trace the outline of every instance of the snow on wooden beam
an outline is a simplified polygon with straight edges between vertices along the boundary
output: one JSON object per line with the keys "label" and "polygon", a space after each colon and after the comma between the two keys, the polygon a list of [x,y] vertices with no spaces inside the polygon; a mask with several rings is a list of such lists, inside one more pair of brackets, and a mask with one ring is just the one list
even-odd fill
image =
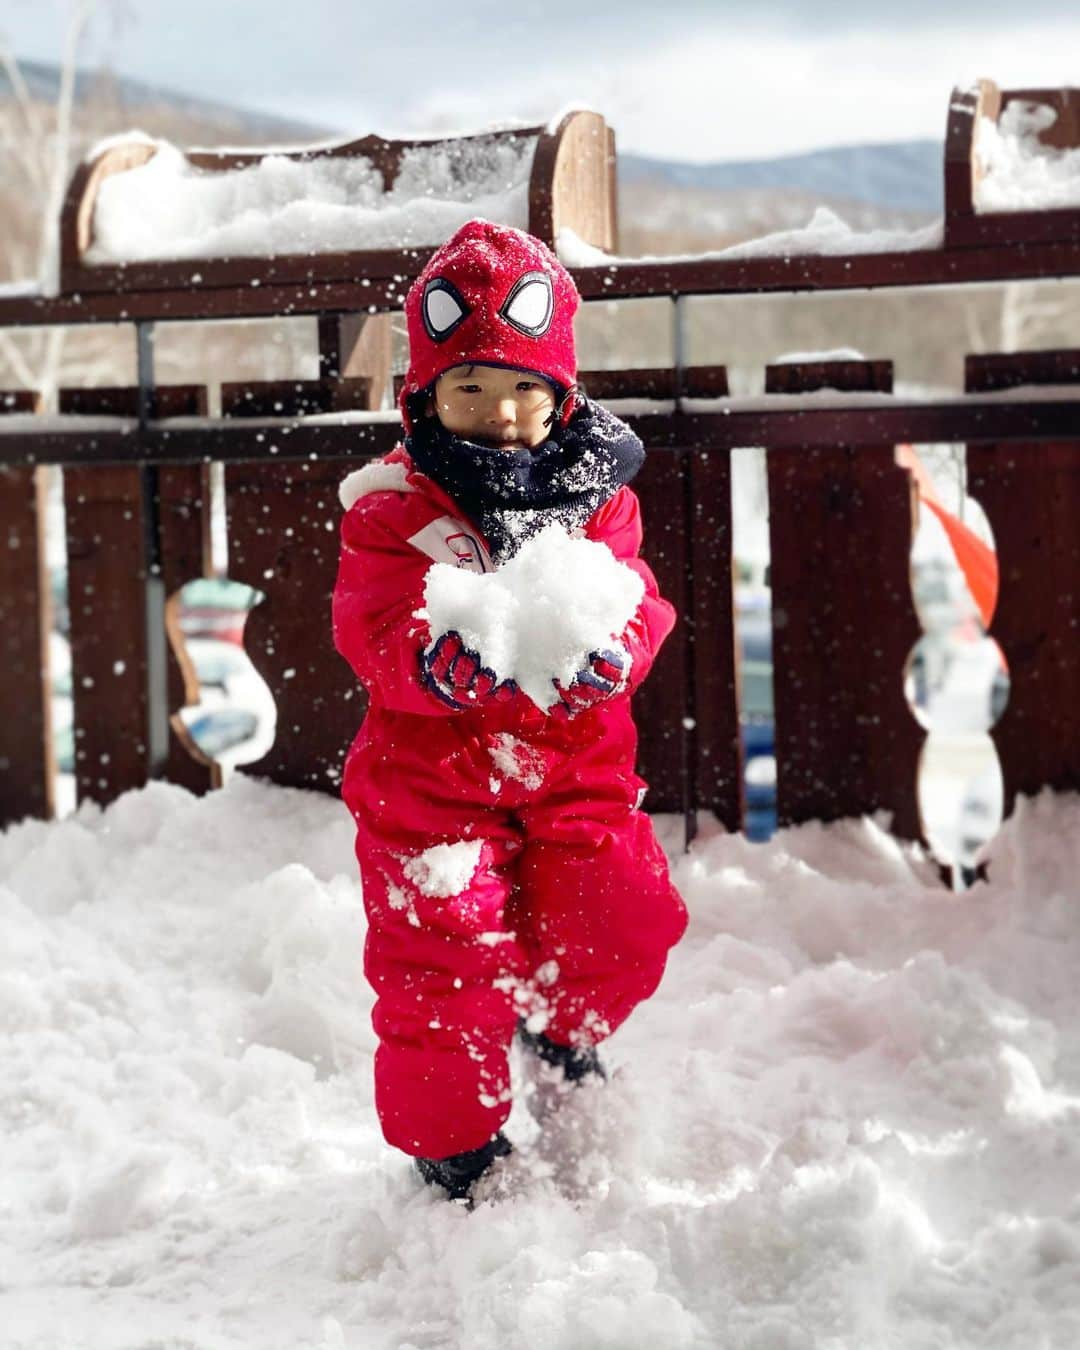
{"label": "snow on wooden beam", "polygon": [[968,89],[955,89],[950,100],[945,143],[945,246],[950,249],[999,244],[1015,245],[1061,241],[1080,247],[1080,90],[1065,88],[1000,90],[992,80],[981,80]]}
{"label": "snow on wooden beam", "polygon": [[214,289],[375,278],[396,285],[416,273],[429,252],[475,213],[530,231],[554,245],[558,228],[569,228],[595,246],[609,251],[614,246],[613,139],[601,116],[573,110],[552,127],[526,127],[453,138],[389,141],[377,137],[300,149],[188,152],[145,138],[109,142],[76,170],[61,213],[61,293],[82,296],[195,289],[205,295]]}

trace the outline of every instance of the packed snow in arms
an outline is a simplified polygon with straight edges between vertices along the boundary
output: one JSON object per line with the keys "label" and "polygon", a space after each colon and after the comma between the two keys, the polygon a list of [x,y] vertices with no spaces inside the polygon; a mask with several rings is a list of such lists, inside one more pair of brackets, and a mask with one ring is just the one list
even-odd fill
{"label": "packed snow in arms", "polygon": [[525,542],[516,554],[494,572],[478,574],[435,562],[427,573],[423,608],[416,617],[427,618],[433,639],[443,632],[456,631],[500,681],[511,679],[539,708],[550,708],[559,698],[552,682],[568,683],[587,664],[590,653],[609,647],[626,628],[644,595],[644,584],[639,574],[617,560],[605,544],[569,535],[560,525],[553,523]]}
{"label": "packed snow in arms", "polygon": [[0,1217],[0,1339],[14,1350],[145,1350],[150,1345],[217,1350],[851,1350],[1027,1350],[1080,1345],[1080,1018],[1077,1002],[1080,800],[1074,795],[1023,800],[990,851],[990,881],[960,896],[944,892],[925,863],[867,819],[786,831],[762,846],[710,829],[683,856],[680,821],[660,819],[692,921],[659,989],[602,1048],[611,1080],[580,1092],[539,1132],[524,1102],[528,1061],[515,1050],[514,1155],[500,1164],[473,1213],[438,1197],[381,1138],[372,1100],[372,995],[361,974],[365,923],[349,816],[338,801],[238,778],[205,798],[159,783],[55,823],[28,822],[0,834],[0,1019],[5,1039],[0,1095],[5,1181]]}
{"label": "packed snow in arms", "polygon": [[91,265],[154,260],[287,255],[436,245],[475,215],[526,229],[528,212],[528,185],[536,139],[484,139],[415,147],[404,152],[399,173],[387,192],[381,172],[366,158],[314,157],[303,161],[271,154],[250,167],[219,171],[195,167],[174,144],[156,140],[156,154],[144,165],[107,177],[101,184],[93,220],[93,242],[84,259]]}
{"label": "packed snow in arms", "polygon": [[987,213],[1073,207],[1080,207],[1080,146],[1068,149],[1059,149],[1041,142],[1040,135],[1057,122],[1058,111],[1045,104],[1015,99],[1006,105],[998,122],[984,116],[977,123],[975,151],[982,170],[973,187],[976,212]]}

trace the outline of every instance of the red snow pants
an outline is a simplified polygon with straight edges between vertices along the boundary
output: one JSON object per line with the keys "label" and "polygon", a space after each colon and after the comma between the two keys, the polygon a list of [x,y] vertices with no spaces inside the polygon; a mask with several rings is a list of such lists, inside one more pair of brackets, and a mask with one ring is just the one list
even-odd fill
{"label": "red snow pants", "polygon": [[373,1019],[379,1042],[375,1060],[376,1106],[387,1142],[414,1156],[439,1158],[481,1146],[500,1128],[511,1110],[508,1050],[520,1017],[561,1045],[593,1044],[607,1037],[660,982],[668,951],[685,930],[686,914],[647,816],[636,808],[642,781],[633,771],[636,738],[626,698],[560,727],[538,712],[529,728],[509,722],[504,732],[489,717],[470,734],[464,717],[424,717],[372,708],[347,759],[342,793],[357,823],[357,849],[368,921],[364,970],[377,995]]}

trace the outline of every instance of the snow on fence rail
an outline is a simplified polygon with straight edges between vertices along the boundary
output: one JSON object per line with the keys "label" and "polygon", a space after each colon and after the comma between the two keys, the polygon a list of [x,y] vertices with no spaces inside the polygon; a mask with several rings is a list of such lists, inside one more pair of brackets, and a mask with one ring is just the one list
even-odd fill
{"label": "snow on fence rail", "polygon": [[1001,90],[990,80],[981,80],[969,90],[955,92],[950,104],[945,147],[945,247],[968,247],[1003,243],[1029,245],[1059,241],[1076,241],[1080,230],[1080,89]]}
{"label": "snow on fence rail", "polygon": [[[177,713],[195,695],[174,616],[176,591],[210,566],[206,460],[224,463],[231,576],[266,593],[245,628],[245,646],[278,703],[277,739],[253,771],[279,783],[336,790],[343,753],[362,717],[362,691],[331,645],[328,604],[337,563],[337,486],[347,467],[392,447],[397,419],[378,410],[390,375],[385,315],[400,305],[407,273],[387,274],[385,253],[350,253],[341,277],[319,272],[326,258],[231,260],[203,286],[174,291],[176,260],[148,262],[112,278],[117,290],[0,301],[0,323],[128,321],[139,335],[140,387],[63,391],[60,416],[43,417],[25,390],[0,403],[0,524],[10,544],[0,552],[0,604],[9,656],[0,670],[0,701],[21,714],[0,723],[0,820],[51,811],[45,638],[48,597],[41,570],[38,464],[65,464],[78,793],[104,802],[158,774],[203,791],[216,783],[216,768],[192,750]],[[967,394],[922,405],[892,397],[889,361],[805,362],[770,368],[764,399],[730,400],[723,367],[604,372],[584,376],[594,397],[648,401],[622,407],[652,450],[638,483],[646,521],[646,554],[682,617],[651,678],[637,695],[642,762],[653,810],[711,810],[732,830],[744,819],[731,581],[730,449],[755,444],[769,450],[779,819],[786,822],[888,811],[898,836],[920,837],[915,772],[924,735],[901,695],[904,664],[919,635],[908,576],[916,507],[909,476],[893,459],[896,442],[968,441],[972,487],[991,519],[1001,560],[1002,592],[991,630],[1008,659],[1013,687],[1007,712],[992,733],[1001,757],[1008,810],[1017,792],[1080,786],[1080,719],[1072,686],[1080,650],[1080,551],[1073,526],[1080,508],[1080,352],[969,358]],[[1008,245],[1007,214],[997,214],[994,239],[891,254],[609,263],[575,273],[586,297],[905,284],[1080,274],[1080,211],[1053,211],[1055,226],[1021,250]],[[222,386],[222,416],[206,418],[207,390],[154,384],[149,319],[303,312],[318,317],[320,379]],[[572,217],[574,200],[600,204],[615,248],[610,143],[602,122],[563,121],[550,142],[546,238]],[[570,124],[584,139],[585,167],[557,149]],[[304,270],[304,285],[283,279],[291,266]],[[94,200],[88,184],[68,202]]]}
{"label": "snow on fence rail", "polygon": [[[1007,794],[1080,785],[1080,730],[1071,689],[1080,649],[1080,554],[1073,525],[1080,502],[1080,352],[982,358],[969,364],[972,390],[1028,385],[1014,400],[999,392],[926,407],[888,401],[888,362],[804,363],[770,368],[768,406],[741,413],[724,395],[723,369],[598,373],[584,378],[596,397],[659,399],[682,386],[696,411],[655,401],[628,415],[653,448],[638,484],[647,523],[646,554],[681,615],[679,627],[639,695],[642,764],[655,810],[713,810],[730,829],[743,821],[731,589],[730,448],[750,441],[731,422],[753,428],[752,443],[769,446],[779,815],[785,822],[889,810],[897,835],[919,837],[916,770],[923,734],[901,695],[903,665],[919,635],[908,576],[915,510],[909,478],[893,459],[895,440],[949,438],[951,417],[967,416],[973,491],[989,513],[1002,561],[1003,588],[992,630],[1010,664],[1012,691],[1008,712],[995,729]],[[347,466],[389,449],[398,434],[392,419],[244,417],[249,402],[235,389],[224,421],[191,417],[206,391],[158,388],[147,425],[137,422],[138,390],[70,391],[62,400],[68,412],[112,415],[64,435],[65,480],[79,793],[104,802],[158,772],[197,790],[213,785],[213,768],[190,753],[175,715],[192,693],[173,654],[157,716],[173,715],[164,757],[155,764],[149,750],[151,640],[145,595],[148,515],[156,517],[157,559],[166,598],[206,569],[208,526],[203,458],[231,437],[224,465],[231,577],[266,592],[244,632],[247,650],[278,704],[278,736],[264,760],[247,768],[280,783],[335,790],[342,754],[361,717],[361,691],[332,648],[327,612],[336,565],[337,486]],[[15,768],[2,780],[4,817],[48,812],[46,704],[40,667],[30,657],[0,670],[4,704],[27,712],[0,727],[4,758]],[[33,431],[24,411],[0,440],[10,490],[4,494],[6,526],[30,542],[35,521],[34,470],[25,464],[56,431]],[[43,629],[44,588],[35,585],[33,547],[19,547],[3,556],[7,643],[33,653]],[[147,501],[146,467],[111,459],[122,451],[154,471],[153,498]],[[1032,396],[1041,379],[1049,397]]]}
{"label": "snow on fence rail", "polygon": [[571,111],[551,126],[518,128],[450,139],[404,141],[376,137],[291,151],[183,151],[146,137],[113,139],[88,158],[75,173],[62,210],[60,288],[67,295],[179,289],[210,292],[217,287],[376,277],[396,281],[416,271],[424,256],[470,218],[480,215],[525,229],[553,244],[560,230],[570,229],[596,247],[610,252],[615,243],[614,146],[612,134],[598,113]]}

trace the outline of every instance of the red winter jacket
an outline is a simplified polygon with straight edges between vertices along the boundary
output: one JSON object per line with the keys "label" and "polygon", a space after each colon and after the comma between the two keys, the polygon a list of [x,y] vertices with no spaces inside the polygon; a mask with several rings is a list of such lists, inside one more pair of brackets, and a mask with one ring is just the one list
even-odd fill
{"label": "red winter jacket", "polygon": [[489,703],[459,712],[447,706],[421,682],[420,655],[434,636],[415,612],[423,607],[425,577],[434,560],[481,572],[493,570],[485,540],[452,500],[434,481],[417,471],[403,446],[347,477],[340,490],[346,512],[342,525],[342,549],[333,600],[334,642],[370,694],[369,709],[357,743],[387,734],[398,752],[428,753],[433,745],[495,732],[511,732],[532,742],[558,746],[564,753],[613,731],[622,743],[631,731],[629,696],[648,672],[659,646],[674,626],[674,607],[659,595],[654,575],[638,555],[643,538],[637,495],[624,485],[590,517],[584,528],[586,538],[606,544],[615,557],[640,575],[645,586],[644,598],[621,640],[632,660],[626,690],[566,723],[551,718],[519,691],[509,703]]}

